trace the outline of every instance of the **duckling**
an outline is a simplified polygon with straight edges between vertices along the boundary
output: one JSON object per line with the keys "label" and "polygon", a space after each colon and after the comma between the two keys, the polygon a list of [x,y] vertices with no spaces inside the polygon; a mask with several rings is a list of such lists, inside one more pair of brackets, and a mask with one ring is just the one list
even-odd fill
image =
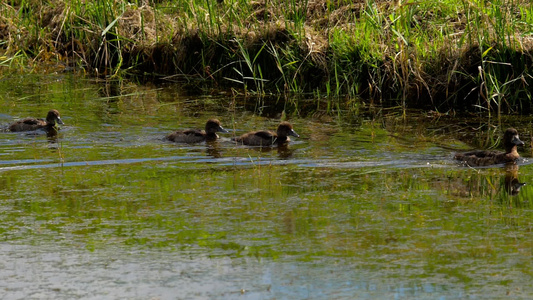
{"label": "duckling", "polygon": [[278,127],[276,133],[269,131],[255,131],[244,134],[239,137],[234,138],[233,140],[240,144],[254,146],[265,146],[282,145],[290,142],[289,136],[299,137],[299,135],[293,130],[293,126],[288,122],[281,122]]}
{"label": "duckling", "polygon": [[454,156],[455,159],[462,161],[470,166],[488,166],[490,165],[507,163],[516,161],[520,156],[517,151],[517,146],[524,145],[524,142],[520,140],[517,130],[513,128],[508,128],[505,132],[503,138],[503,144],[506,152],[481,150],[463,153],[459,153]]}
{"label": "duckling", "polygon": [[173,142],[184,143],[196,143],[206,141],[214,141],[220,137],[215,132],[221,132],[228,133],[228,131],[222,127],[220,121],[216,119],[211,119],[206,122],[205,130],[195,129],[190,129],[182,131],[177,131],[167,135],[165,139]]}
{"label": "duckling", "polygon": [[59,111],[53,109],[49,111],[45,120],[41,119],[31,118],[26,118],[15,122],[11,124],[8,128],[8,130],[13,132],[30,131],[34,131],[39,129],[43,129],[47,131],[55,130],[57,124],[64,124],[60,117]]}

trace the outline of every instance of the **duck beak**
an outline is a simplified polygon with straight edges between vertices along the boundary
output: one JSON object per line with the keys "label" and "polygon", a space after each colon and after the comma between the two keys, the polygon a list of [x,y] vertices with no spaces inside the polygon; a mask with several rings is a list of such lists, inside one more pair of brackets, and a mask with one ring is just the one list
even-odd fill
{"label": "duck beak", "polygon": [[229,133],[229,131],[225,129],[221,126],[219,126],[218,131],[218,132]]}
{"label": "duck beak", "polygon": [[298,137],[300,137],[292,128],[290,134],[290,135],[296,137],[300,138]]}
{"label": "duck beak", "polygon": [[511,142],[515,145],[520,145],[520,146],[524,145],[524,142],[520,140],[518,135],[514,135],[512,140]]}
{"label": "duck beak", "polygon": [[516,182],[518,183],[514,183],[513,186],[515,189],[520,189],[521,187],[526,185],[526,183]]}
{"label": "duck beak", "polygon": [[61,121],[60,117],[56,117],[58,118],[56,120],[57,124],[59,124],[63,125],[64,124],[62,120]]}
{"label": "duck beak", "polygon": [[520,191],[521,187],[522,187],[527,184],[525,183],[516,182],[511,184],[510,189],[511,195],[518,195]]}

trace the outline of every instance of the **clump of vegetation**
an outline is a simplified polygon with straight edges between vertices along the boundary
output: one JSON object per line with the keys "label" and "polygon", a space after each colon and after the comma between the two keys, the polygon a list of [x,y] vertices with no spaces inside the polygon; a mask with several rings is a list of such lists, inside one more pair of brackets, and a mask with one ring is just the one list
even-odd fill
{"label": "clump of vegetation", "polygon": [[80,68],[98,76],[146,75],[168,80],[236,87],[245,93],[312,93],[316,95],[362,97],[376,103],[392,100],[394,104],[413,105],[440,110],[455,109],[473,109],[491,111],[531,111],[533,6],[529,1],[447,0],[443,1],[325,0],[247,0],[139,1],[105,0],[101,1],[61,0],[39,1],[13,0],[0,3],[0,66],[10,66],[9,70],[28,67],[37,70],[52,63],[60,66]]}

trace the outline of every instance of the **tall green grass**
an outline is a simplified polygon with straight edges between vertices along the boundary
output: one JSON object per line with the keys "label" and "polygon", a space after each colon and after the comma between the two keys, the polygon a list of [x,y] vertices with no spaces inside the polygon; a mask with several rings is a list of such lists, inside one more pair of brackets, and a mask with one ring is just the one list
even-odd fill
{"label": "tall green grass", "polygon": [[531,110],[532,61],[533,5],[528,1],[479,0],[408,1],[396,2],[368,0],[363,3],[356,1],[265,0],[261,1],[225,0],[220,2],[212,0],[131,2],[119,0],[85,1],[78,0],[38,2],[21,0],[4,2],[0,6],[0,54],[14,60],[29,56],[34,62],[49,61],[67,62],[99,76],[127,76],[140,74],[239,89],[246,93],[292,93],[332,97],[367,98],[373,103],[388,103],[394,105],[426,107],[437,110],[462,109],[494,112]]}

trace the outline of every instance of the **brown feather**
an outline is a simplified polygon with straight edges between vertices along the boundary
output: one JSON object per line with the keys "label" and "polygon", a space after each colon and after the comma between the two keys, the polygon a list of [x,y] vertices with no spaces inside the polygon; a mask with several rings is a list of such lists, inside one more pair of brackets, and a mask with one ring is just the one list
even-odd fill
{"label": "brown feather", "polygon": [[195,129],[190,129],[181,131],[177,131],[170,134],[166,136],[166,139],[173,142],[184,143],[196,143],[206,141],[214,141],[220,137],[215,132],[228,132],[221,125],[220,121],[216,119],[209,119],[206,124],[205,130]]}
{"label": "brown feather", "polygon": [[480,150],[463,153],[459,153],[454,156],[455,159],[463,162],[470,166],[486,166],[498,164],[502,164],[511,162],[515,162],[520,156],[517,151],[517,146],[525,144],[518,138],[518,132],[514,128],[510,128],[505,131],[503,139],[503,143],[505,148],[505,152],[497,151],[484,151]]}
{"label": "brown feather", "polygon": [[9,131],[15,132],[28,131],[34,131],[39,129],[43,129],[47,131],[56,126],[56,124],[63,124],[60,118],[59,112],[54,109],[49,111],[47,115],[46,120],[33,118],[27,118],[17,121],[13,123],[8,127]]}
{"label": "brown feather", "polygon": [[247,133],[233,139],[238,143],[244,145],[255,146],[266,146],[281,145],[290,142],[288,135],[299,137],[299,136],[293,129],[292,125],[288,122],[282,122],[278,127],[277,132],[275,133],[271,131],[255,131]]}

